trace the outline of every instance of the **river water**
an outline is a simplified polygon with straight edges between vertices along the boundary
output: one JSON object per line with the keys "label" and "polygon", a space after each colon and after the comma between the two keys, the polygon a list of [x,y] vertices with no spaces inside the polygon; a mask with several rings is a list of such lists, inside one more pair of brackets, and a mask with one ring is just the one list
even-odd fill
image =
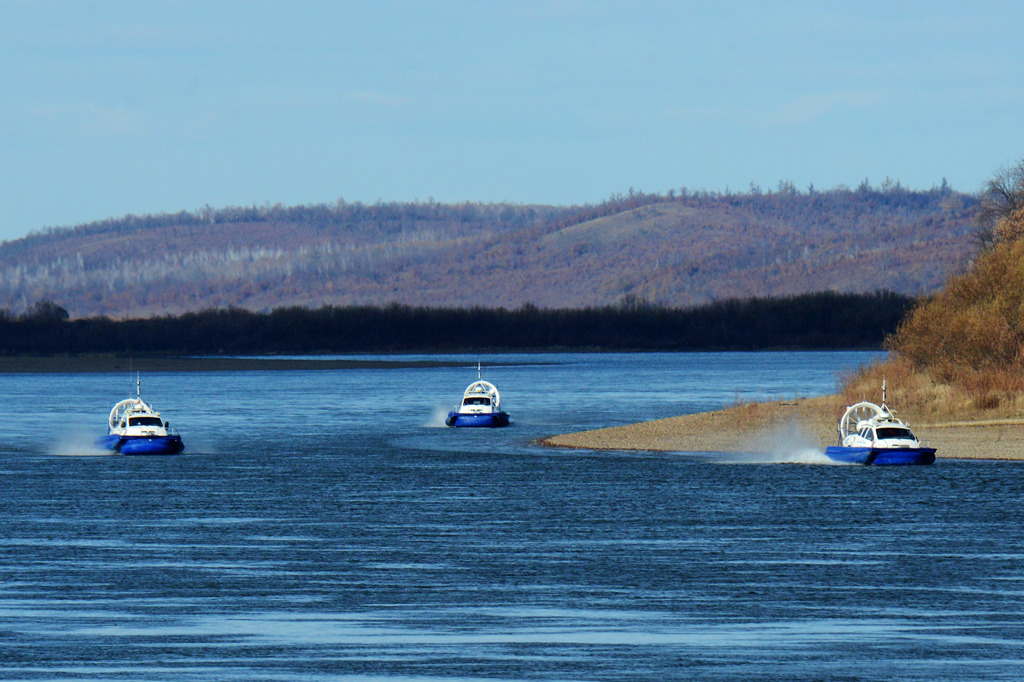
{"label": "river water", "polygon": [[441,420],[476,374],[467,355],[466,368],[142,374],[142,393],[182,432],[187,452],[171,457],[102,456],[90,447],[113,403],[134,393],[134,377],[111,375],[4,375],[0,413],[0,680],[308,680],[1019,679],[1024,676],[1024,536],[1019,521],[1024,479],[1016,463],[942,460],[929,468],[831,466],[798,441],[768,456],[570,451],[532,445],[538,436],[712,409],[740,401],[815,395],[834,391],[839,374],[875,358],[877,353],[507,355],[484,357],[483,376],[498,385],[514,424],[503,430],[445,430]]}

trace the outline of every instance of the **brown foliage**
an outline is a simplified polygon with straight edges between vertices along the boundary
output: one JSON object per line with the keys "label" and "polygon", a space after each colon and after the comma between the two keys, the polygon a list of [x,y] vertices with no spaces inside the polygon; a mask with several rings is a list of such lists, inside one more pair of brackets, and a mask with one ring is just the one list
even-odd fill
{"label": "brown foliage", "polygon": [[1024,239],[1000,243],[979,257],[969,273],[952,279],[943,291],[922,303],[899,328],[889,343],[890,348],[904,356],[921,368],[927,368],[941,380],[949,381],[967,372],[1020,371],[1024,366]]}
{"label": "brown foliage", "polygon": [[996,226],[998,240],[977,258],[969,272],[950,280],[944,290],[924,300],[907,317],[886,345],[894,353],[889,361],[872,366],[855,375],[844,377],[843,396],[852,402],[869,387],[880,386],[883,376],[891,387],[890,402],[911,410],[919,417],[935,421],[1006,417],[1024,415],[1024,238],[1024,207],[1000,219]]}
{"label": "brown foliage", "polygon": [[995,232],[998,239],[1002,241],[1013,241],[1017,240],[1024,235],[1024,207],[1020,207],[998,221],[995,226]]}

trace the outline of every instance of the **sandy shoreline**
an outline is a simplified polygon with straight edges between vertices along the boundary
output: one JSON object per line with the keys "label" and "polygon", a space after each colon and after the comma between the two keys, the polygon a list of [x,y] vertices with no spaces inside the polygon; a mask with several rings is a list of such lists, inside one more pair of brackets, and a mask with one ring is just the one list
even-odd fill
{"label": "sandy shoreline", "polygon": [[[688,415],[628,425],[553,436],[540,441],[543,445],[568,448],[659,451],[723,452],[750,452],[780,454],[806,448],[823,449],[837,440],[836,424],[845,409],[837,395],[816,398],[749,404],[718,411]],[[1024,459],[1024,420],[1006,420],[971,423],[928,424],[916,421],[904,414],[900,414],[912,427],[922,442],[936,449],[939,458],[994,459],[1013,460]]]}

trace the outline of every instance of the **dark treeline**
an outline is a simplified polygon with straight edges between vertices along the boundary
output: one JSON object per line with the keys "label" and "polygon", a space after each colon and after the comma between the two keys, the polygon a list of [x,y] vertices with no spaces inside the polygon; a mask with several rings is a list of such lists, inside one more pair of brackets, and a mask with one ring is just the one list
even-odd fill
{"label": "dark treeline", "polygon": [[583,350],[661,350],[665,351],[878,348],[912,306],[915,299],[890,292],[847,294],[825,292],[788,297],[721,301],[690,309],[676,309],[631,302],[615,306],[579,309],[542,309],[529,305],[513,310],[481,308],[442,309],[399,305],[307,308],[291,307],[260,313],[231,308],[144,319],[114,320],[102,317],[70,320],[59,306],[37,305],[35,314],[0,318],[0,354],[148,353],[153,354],[314,354],[318,353],[574,349]]}

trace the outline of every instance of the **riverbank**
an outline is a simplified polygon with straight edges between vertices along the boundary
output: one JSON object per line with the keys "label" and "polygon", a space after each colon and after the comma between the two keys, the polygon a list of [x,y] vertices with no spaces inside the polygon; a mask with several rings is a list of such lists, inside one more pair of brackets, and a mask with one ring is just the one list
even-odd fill
{"label": "riverbank", "polygon": [[[72,355],[68,356],[0,356],[0,373],[58,373],[169,372],[202,372],[296,370],[385,369],[455,367],[466,367],[470,364],[464,361],[416,360],[384,360],[332,359],[281,357],[129,357],[110,355]],[[490,367],[506,364],[489,362]]]}
{"label": "riverbank", "polygon": [[[623,450],[711,452],[751,452],[781,454],[807,448],[822,450],[837,440],[836,424],[846,407],[838,396],[822,397],[765,403],[753,403],[717,411],[687,415],[647,422],[554,436],[541,440],[542,444],[554,447]],[[1014,419],[930,424],[915,421],[912,415],[899,413],[911,426],[924,443],[937,449],[937,457],[944,458],[990,459],[1016,460],[1024,459],[1024,420]]]}

